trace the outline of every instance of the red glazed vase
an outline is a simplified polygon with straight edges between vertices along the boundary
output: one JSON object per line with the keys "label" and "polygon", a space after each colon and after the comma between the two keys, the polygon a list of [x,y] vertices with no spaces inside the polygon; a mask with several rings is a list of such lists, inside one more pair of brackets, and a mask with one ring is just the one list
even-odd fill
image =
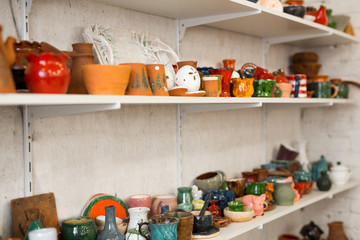
{"label": "red glazed vase", "polygon": [[217,200],[213,200],[211,201],[211,205],[208,209],[208,211],[210,211],[212,213],[213,217],[217,217],[220,218],[222,217],[222,213],[220,207],[219,208],[216,204]]}
{"label": "red glazed vase", "polygon": [[25,80],[27,87],[31,93],[42,93],[65,94],[67,91],[69,86],[70,80],[70,73],[65,64],[68,56],[64,54],[56,55],[52,53],[45,52],[40,55],[30,53],[32,54],[26,55],[29,62],[28,67],[25,72]]}
{"label": "red glazed vase", "polygon": [[219,69],[209,69],[209,73],[212,75],[222,75],[223,77],[221,84],[221,93],[219,97],[231,97],[230,92],[230,84],[231,76],[233,72],[233,69],[227,68],[223,68]]}
{"label": "red glazed vase", "polygon": [[320,6],[320,7],[317,13],[315,20],[315,22],[323,25],[327,26],[329,21],[327,16],[326,13],[326,7],[324,6]]}

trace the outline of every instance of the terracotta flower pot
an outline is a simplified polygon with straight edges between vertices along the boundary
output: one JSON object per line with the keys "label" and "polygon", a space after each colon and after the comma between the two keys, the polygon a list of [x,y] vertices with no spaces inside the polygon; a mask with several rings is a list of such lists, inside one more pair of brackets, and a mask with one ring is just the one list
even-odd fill
{"label": "terracotta flower pot", "polygon": [[166,81],[165,68],[163,64],[147,64],[146,67],[147,72],[151,89],[153,95],[158,96],[169,96],[167,85]]}
{"label": "terracotta flower pot", "polygon": [[82,66],[82,71],[84,79],[85,84],[87,89],[90,94],[107,95],[124,95],[129,79],[131,68],[130,66],[108,65],[92,64]]}
{"label": "terracotta flower pot", "polygon": [[120,66],[129,66],[131,69],[130,75],[130,79],[126,91],[126,95],[146,95],[151,97],[152,93],[148,79],[148,77],[145,64],[139,63],[126,63],[124,64],[120,64]]}

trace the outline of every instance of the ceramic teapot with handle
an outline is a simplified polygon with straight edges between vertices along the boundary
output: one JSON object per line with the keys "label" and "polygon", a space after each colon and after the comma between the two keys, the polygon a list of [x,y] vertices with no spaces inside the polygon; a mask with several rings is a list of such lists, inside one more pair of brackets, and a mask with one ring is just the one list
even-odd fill
{"label": "ceramic teapot with handle", "polygon": [[310,163],[308,166],[309,171],[311,172],[313,176],[313,180],[315,181],[322,176],[321,173],[323,171],[328,171],[330,165],[329,162],[326,161],[324,156],[322,154],[321,159],[315,162]]}
{"label": "ceramic teapot with handle", "polygon": [[343,165],[341,165],[341,162],[337,162],[337,165],[331,168],[329,175],[332,182],[337,185],[341,185],[346,184],[349,179],[351,175],[351,173],[350,169]]}

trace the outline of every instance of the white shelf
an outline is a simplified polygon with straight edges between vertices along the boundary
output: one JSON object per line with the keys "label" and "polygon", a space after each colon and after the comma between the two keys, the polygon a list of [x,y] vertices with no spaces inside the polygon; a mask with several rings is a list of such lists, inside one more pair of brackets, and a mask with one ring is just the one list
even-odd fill
{"label": "white shelf", "polygon": [[[170,0],[151,0],[153,1],[143,0],[132,1],[124,0],[96,0],[96,1],[118,6],[124,8],[164,17],[181,20],[185,20],[189,22],[198,23],[213,27],[257,37],[263,38],[273,44],[286,42],[293,45],[314,46],[355,43],[359,43],[358,39],[335,29],[330,28],[307,20],[255,4],[246,0]],[[222,20],[223,16],[240,13],[254,13],[247,16],[238,17],[234,15],[234,19]],[[207,19],[202,23],[201,18],[212,17],[217,21]]]}
{"label": "white shelf", "polygon": [[231,239],[245,233],[249,231],[260,227],[265,224],[280,218],[286,215],[327,198],[332,198],[332,196],[360,185],[360,183],[356,181],[351,181],[346,184],[341,186],[333,185],[329,191],[325,192],[321,192],[315,189],[310,193],[305,195],[296,203],[292,206],[277,206],[273,211],[265,212],[264,216],[257,217],[250,221],[241,223],[231,223],[228,227],[221,228],[221,232],[219,236],[212,239],[217,240],[226,240]]}

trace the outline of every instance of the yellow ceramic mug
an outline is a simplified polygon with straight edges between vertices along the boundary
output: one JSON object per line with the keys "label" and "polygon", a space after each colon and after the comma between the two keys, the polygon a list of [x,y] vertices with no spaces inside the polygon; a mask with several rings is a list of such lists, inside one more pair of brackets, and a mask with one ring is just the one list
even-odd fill
{"label": "yellow ceramic mug", "polygon": [[252,97],[252,96],[254,92],[253,81],[255,80],[252,78],[244,78],[246,79],[238,78],[234,78],[232,79],[233,83],[233,95],[236,97]]}

